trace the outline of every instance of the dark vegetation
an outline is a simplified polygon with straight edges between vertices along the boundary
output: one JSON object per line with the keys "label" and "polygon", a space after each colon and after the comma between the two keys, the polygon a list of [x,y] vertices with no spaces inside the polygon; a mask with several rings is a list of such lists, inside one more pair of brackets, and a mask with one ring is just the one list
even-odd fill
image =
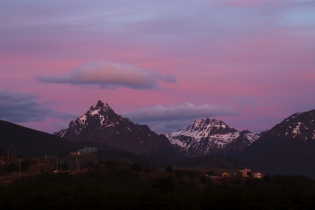
{"label": "dark vegetation", "polygon": [[122,162],[128,162],[130,163],[139,162],[160,168],[164,168],[165,166],[171,162],[172,161],[166,158],[151,156],[145,156],[137,155],[133,153],[127,151],[121,150],[116,150],[110,149],[112,150],[100,150],[96,152],[97,158],[100,159],[109,159]]}
{"label": "dark vegetation", "polygon": [[247,166],[244,162],[231,158],[227,157],[194,157],[196,158],[191,158],[171,164],[173,168],[186,169],[191,169],[203,171],[207,171],[210,169],[215,169],[215,171],[221,172],[221,173],[225,171],[237,171],[239,168]]}
{"label": "dark vegetation", "polygon": [[[44,173],[34,176],[28,176],[17,179],[12,183],[6,186],[0,186],[0,204],[2,209],[53,209],[60,208],[83,209],[87,208],[94,209],[232,209],[300,209],[311,208],[315,206],[315,181],[303,176],[266,176],[262,179],[256,179],[235,177],[212,180],[205,177],[203,173],[192,170],[174,170],[170,165],[161,171],[141,163],[128,164],[110,160],[104,160],[97,164],[92,162],[85,164],[85,171],[62,172],[58,174],[50,173]],[[211,170],[208,174],[214,174]],[[24,170],[28,169],[26,164]]]}

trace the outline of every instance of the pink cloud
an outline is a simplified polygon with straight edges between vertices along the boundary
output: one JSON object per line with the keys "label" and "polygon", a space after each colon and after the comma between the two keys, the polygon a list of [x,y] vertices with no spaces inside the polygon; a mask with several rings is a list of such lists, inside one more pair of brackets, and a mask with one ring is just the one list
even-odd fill
{"label": "pink cloud", "polygon": [[163,76],[157,73],[148,70],[144,70],[137,66],[130,64],[119,63],[103,61],[99,61],[97,62],[90,62],[82,65],[78,67],[69,74],[66,74],[54,76],[38,76],[34,77],[40,82],[45,83],[70,84],[77,85],[97,85],[103,88],[113,88],[121,86],[122,87],[126,87],[138,89],[153,89],[158,88],[158,82],[162,81],[166,83],[175,83],[176,81],[173,75],[165,75]]}

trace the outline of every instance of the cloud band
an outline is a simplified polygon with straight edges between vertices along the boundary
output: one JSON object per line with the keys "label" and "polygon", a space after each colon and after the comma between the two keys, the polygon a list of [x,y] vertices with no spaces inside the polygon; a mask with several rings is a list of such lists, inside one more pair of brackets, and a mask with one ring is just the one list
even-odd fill
{"label": "cloud band", "polygon": [[76,115],[65,113],[55,111],[37,102],[38,96],[31,94],[26,93],[12,92],[5,90],[0,90],[0,119],[16,123],[29,122],[42,121],[48,118],[53,118],[67,120],[76,117]]}
{"label": "cloud band", "polygon": [[175,105],[165,106],[161,105],[157,105],[150,107],[143,108],[133,112],[125,112],[121,114],[127,117],[136,122],[142,124],[148,124],[154,130],[164,133],[174,131],[175,128],[178,129],[184,126],[188,126],[188,124],[197,119],[209,117],[226,116],[235,116],[240,114],[229,107],[222,107],[206,104],[201,105],[197,106],[191,103],[186,102]]}
{"label": "cloud band", "polygon": [[75,85],[96,85],[102,88],[107,88],[126,87],[134,89],[155,89],[159,87],[159,82],[172,83],[176,83],[175,77],[171,75],[161,75],[155,72],[144,70],[139,67],[134,65],[121,63],[102,61],[96,62],[90,62],[78,67],[68,74],[53,76],[34,76],[38,81],[44,83],[70,84]]}

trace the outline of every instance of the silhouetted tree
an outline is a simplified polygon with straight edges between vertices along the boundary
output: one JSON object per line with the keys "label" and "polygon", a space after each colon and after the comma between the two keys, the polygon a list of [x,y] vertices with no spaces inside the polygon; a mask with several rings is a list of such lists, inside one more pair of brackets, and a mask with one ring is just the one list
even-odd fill
{"label": "silhouetted tree", "polygon": [[173,172],[173,170],[171,166],[167,166],[165,170],[166,172],[171,173]]}

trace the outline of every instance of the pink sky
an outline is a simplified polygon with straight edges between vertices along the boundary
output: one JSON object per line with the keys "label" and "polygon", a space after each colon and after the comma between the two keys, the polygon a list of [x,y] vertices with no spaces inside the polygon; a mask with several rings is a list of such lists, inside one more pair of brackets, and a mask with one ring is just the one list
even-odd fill
{"label": "pink sky", "polygon": [[[248,129],[254,133],[269,129],[293,113],[315,109],[315,2],[308,0],[251,1],[239,0],[213,1],[99,1],[56,1],[46,2],[22,0],[0,2],[0,119],[24,125],[39,130],[51,133],[67,127],[70,121],[80,116],[99,100],[106,102],[118,113],[130,118],[136,123],[145,123],[158,132],[163,133],[174,131],[187,126],[196,119],[208,117],[218,119],[239,130]],[[158,117],[164,112],[171,113],[172,120]],[[142,114],[149,110],[150,114]],[[192,115],[186,116],[187,111]]]}

